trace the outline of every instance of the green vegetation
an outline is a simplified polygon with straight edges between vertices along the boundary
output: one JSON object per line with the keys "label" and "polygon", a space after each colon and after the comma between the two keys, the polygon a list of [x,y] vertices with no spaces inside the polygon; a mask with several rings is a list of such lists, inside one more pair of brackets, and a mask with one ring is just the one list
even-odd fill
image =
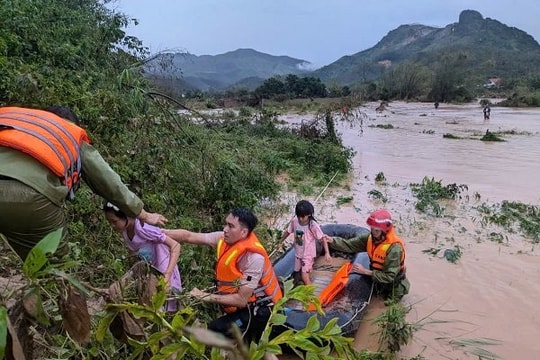
{"label": "green vegetation", "polygon": [[415,204],[415,208],[421,212],[431,214],[435,216],[441,216],[445,209],[439,204],[438,200],[443,199],[450,199],[455,200],[461,198],[461,192],[469,189],[465,184],[458,185],[454,184],[443,185],[441,180],[436,180],[433,178],[424,177],[421,183],[411,183],[410,186],[413,193],[419,201]]}
{"label": "green vegetation", "polygon": [[[60,244],[62,229],[58,229],[45,237],[31,250],[22,267],[27,282],[19,288],[12,290],[12,295],[17,301],[10,309],[9,320],[12,326],[6,327],[7,318],[0,322],[0,354],[6,353],[13,358],[38,358],[34,352],[32,343],[35,337],[42,337],[42,341],[54,343],[54,336],[58,334],[60,328],[59,318],[62,326],[70,336],[62,341],[68,341],[72,345],[89,343],[90,337],[90,329],[91,325],[85,298],[89,295],[88,290],[77,280],[67,272],[80,264],[71,260],[67,255],[61,259],[50,260]],[[22,344],[20,347],[6,348],[6,340],[9,336],[10,343]],[[4,313],[3,298],[0,307],[0,314]]]}
{"label": "green vegetation", "polygon": [[[459,17],[459,22],[451,24],[452,32],[448,32],[447,27],[435,28],[421,24],[403,25],[391,31],[373,47],[353,55],[345,57],[312,73],[326,82],[331,79],[341,84],[351,86],[352,91],[360,92],[368,100],[413,99],[443,102],[461,102],[468,101],[475,97],[508,97],[507,103],[502,106],[538,106],[540,102],[538,71],[540,49],[537,42],[523,31],[503,24],[496,20],[482,17],[481,13],[471,10],[464,10]],[[491,76],[498,76],[502,83],[495,85],[485,84]],[[412,33],[417,34],[414,41],[410,41]]]}
{"label": "green vegetation", "polygon": [[374,125],[369,125],[369,127],[371,127],[383,129],[394,129],[394,126],[391,124],[378,124]]}
{"label": "green vegetation", "polygon": [[[234,206],[250,207],[263,216],[267,210],[263,205],[275,201],[285,186],[311,193],[350,170],[353,151],[342,144],[334,122],[349,117],[363,121],[362,113],[350,115],[346,110],[371,96],[382,98],[425,98],[430,91],[449,101],[468,99],[471,86],[459,72],[445,71],[443,64],[453,69],[467,65],[468,54],[441,59],[436,71],[410,62],[385,73],[380,83],[365,82],[356,88],[334,84],[327,88],[317,77],[301,78],[294,75],[271,80],[258,89],[258,96],[273,98],[257,109],[246,105],[235,111],[178,114],[178,101],[158,92],[143,78],[141,65],[149,61],[147,50],[137,38],[127,36],[124,31],[131,19],[105,8],[106,1],[15,0],[0,8],[0,104],[41,107],[53,104],[69,105],[80,115],[93,143],[122,178],[144,201],[148,210],[160,212],[170,217],[169,227],[184,227],[197,231],[221,229],[224,215]],[[32,334],[40,354],[26,358],[86,358],[99,359],[149,357],[160,359],[173,354],[190,359],[223,358],[217,349],[225,349],[245,359],[260,359],[265,352],[278,353],[284,344],[313,358],[384,358],[384,354],[357,354],[351,347],[351,340],[341,336],[334,322],[322,328],[315,318],[300,332],[286,331],[276,338],[270,338],[272,329],[282,324],[281,303],[277,305],[262,340],[248,348],[234,348],[229,341],[207,333],[200,323],[215,315],[215,308],[197,303],[182,295],[183,309],[172,317],[161,311],[165,296],[163,283],[149,304],[141,305],[133,301],[107,305],[105,311],[89,316],[84,298],[88,290],[97,293],[125,272],[131,265],[122,243],[100,214],[101,200],[83,185],[74,201],[68,204],[70,244],[67,258],[50,260],[49,256],[58,245],[59,235],[54,233],[39,244],[22,267],[17,257],[6,255],[2,258],[2,275],[11,276],[15,269],[21,269],[27,282],[0,299],[0,359],[6,349],[8,301],[19,300],[21,320],[13,324],[24,331],[21,336],[30,343]],[[521,230],[538,243],[538,208],[513,202],[499,208],[483,208],[485,221]],[[441,181],[425,178],[421,184],[410,184],[417,199],[416,209],[439,216],[444,212],[439,199],[457,199],[467,185],[442,185]],[[180,264],[185,289],[211,286],[211,277],[189,276],[194,273],[212,274],[215,254],[203,249],[187,246],[182,249]],[[396,351],[411,338],[414,326],[403,321],[409,309],[390,306],[388,314],[378,320],[385,349]],[[130,313],[132,320],[144,319],[143,338],[121,344],[109,331],[118,313]],[[280,110],[288,105],[301,113],[316,112],[316,120],[290,127],[278,119]],[[286,282],[286,297],[312,302],[309,287],[294,288]],[[214,109],[224,105],[221,99],[197,92],[195,96],[203,109]],[[281,233],[261,227],[256,231],[270,251]],[[367,193],[373,199],[388,202],[387,196],[377,189]],[[444,255],[450,261],[459,259],[461,249],[457,247]],[[525,99],[516,91],[516,101],[532,104],[536,93]],[[327,95],[345,97],[312,102],[310,97]],[[374,180],[384,186],[386,179],[381,171]],[[339,197],[338,205],[353,202],[352,197]],[[355,70],[360,74],[373,65],[366,63]],[[249,101],[253,94],[238,91]],[[74,305],[80,312],[69,312],[70,305]],[[538,86],[533,80],[523,88]],[[376,126],[392,130],[393,124]],[[31,315],[31,321],[21,315]]]}
{"label": "green vegetation", "polygon": [[[481,14],[472,10],[464,10],[459,17],[459,22],[451,24],[451,33],[447,27],[439,28],[417,24],[400,26],[387,34],[372,48],[344,57],[315,71],[299,70],[301,60],[264,54],[248,49],[241,49],[213,56],[211,61],[183,53],[158,55],[147,64],[148,77],[168,93],[201,99],[214,96],[217,101],[211,101],[212,106],[225,102],[220,100],[225,98],[251,106],[260,105],[262,99],[281,101],[294,98],[334,97],[338,98],[357,97],[372,101],[405,100],[437,102],[467,102],[475,98],[482,98],[481,104],[488,104],[491,97],[508,98],[498,106],[540,106],[540,47],[534,39],[521,30],[507,26],[494,19],[483,18]],[[196,89],[201,83],[213,89],[206,93]],[[216,68],[227,68],[226,72],[215,72]],[[155,67],[162,67],[162,72],[156,72]],[[187,78],[180,78],[182,69]],[[168,69],[160,64],[168,64]]]}
{"label": "green vegetation", "polygon": [[449,52],[441,51],[440,57],[433,63],[434,75],[431,89],[429,93],[428,98],[432,99],[439,102],[450,102],[448,101],[465,102],[469,101],[474,98],[468,87],[464,86],[466,77],[467,65],[470,55],[467,51]]}
{"label": "green vegetation", "polygon": [[500,142],[505,140],[502,139],[494,133],[493,133],[488,130],[486,130],[486,132],[484,136],[479,140],[484,141]]}
{"label": "green vegetation", "polygon": [[386,178],[383,172],[380,172],[376,174],[375,178],[375,182],[378,183],[386,183]]}
{"label": "green vegetation", "polygon": [[312,77],[300,77],[291,74],[286,76],[284,80],[281,80],[280,77],[273,77],[265,80],[263,84],[253,91],[257,98],[261,98],[281,100],[295,98],[302,98],[327,97],[327,90],[325,85],[318,78]]}
{"label": "green vegetation", "polygon": [[502,102],[498,103],[499,106],[516,107],[536,107],[540,106],[540,89],[536,87],[538,85],[534,84],[534,87],[528,86],[517,86],[507,99]]}
{"label": "green vegetation", "polygon": [[[0,75],[3,80],[0,86],[0,100],[3,104],[42,107],[52,103],[70,106],[78,113],[94,144],[125,182],[141,196],[149,210],[164,213],[171,219],[170,226],[182,226],[197,230],[214,230],[221,227],[224,214],[235,205],[256,208],[261,199],[273,199],[279,194],[281,187],[275,176],[288,171],[292,180],[315,178],[316,182],[325,183],[337,172],[345,175],[349,170],[352,151],[341,146],[333,129],[326,131],[334,119],[324,116],[314,124],[291,129],[277,122],[277,112],[263,110],[250,116],[245,110],[237,117],[230,111],[218,119],[210,119],[208,115],[198,114],[197,124],[187,116],[178,115],[167,98],[156,93],[140,75],[137,66],[145,61],[146,50],[136,38],[127,37],[123,30],[129,23],[126,16],[109,11],[97,0],[74,5],[70,2],[41,0],[33,4],[44,11],[33,11],[28,1],[14,1],[10,7],[1,7],[0,14],[5,20],[0,27],[1,34]],[[69,207],[72,220],[69,226],[70,237],[75,242],[74,256],[84,264],[108,263],[102,272],[89,271],[80,273],[87,281],[108,282],[125,271],[122,246],[99,212],[100,201],[84,186]],[[203,263],[207,262],[208,254],[187,253],[181,268],[186,272],[189,268],[188,259]]]}
{"label": "green vegetation", "polygon": [[461,139],[461,137],[454,135],[450,133],[445,133],[447,134],[443,134],[443,138],[452,139]]}
{"label": "green vegetation", "polygon": [[[448,261],[452,263],[456,263],[461,257],[462,253],[462,247],[458,245],[456,245],[452,248],[448,248],[444,249],[443,253],[442,257],[443,257]],[[426,253],[431,255],[438,256],[441,250],[443,250],[442,248],[430,248],[428,249],[422,250],[423,253]]]}
{"label": "green vegetation", "polygon": [[381,192],[379,190],[373,189],[368,192],[368,196],[373,199],[376,199],[381,201],[384,203],[388,202],[388,198]]}
{"label": "green vegetation", "polygon": [[[229,110],[214,117],[211,113],[179,114],[175,106],[183,107],[177,100],[154,90],[141,75],[140,65],[147,61],[147,50],[137,38],[126,36],[124,29],[132,22],[126,16],[107,9],[101,0],[81,2],[43,0],[29,1],[18,0],[0,8],[0,43],[0,104],[39,107],[55,104],[70,106],[78,113],[95,146],[121,177],[144,201],[147,209],[168,215],[170,227],[184,227],[197,231],[220,229],[225,214],[234,206],[252,207],[261,216],[264,203],[276,200],[283,187],[278,177],[287,178],[287,185],[302,183],[313,187],[328,183],[337,173],[345,177],[351,166],[352,150],[343,146],[335,128],[334,106],[321,109],[314,122],[290,127],[278,120],[278,112],[270,108],[255,110],[244,108],[237,114]],[[64,258],[51,260],[47,257],[56,247],[59,235],[54,233],[35,249],[23,265],[13,255],[6,255],[1,272],[3,276],[11,276],[13,269],[21,269],[28,282],[0,299],[0,351],[5,352],[7,335],[7,302],[21,299],[20,320],[11,324],[22,330],[23,348],[33,343],[31,334],[35,334],[36,354],[26,358],[132,358],[149,355],[164,359],[169,353],[190,358],[219,358],[218,351],[209,348],[229,346],[225,342],[205,343],[200,339],[214,339],[201,332],[200,323],[215,315],[215,307],[203,307],[195,313],[191,302],[171,318],[160,310],[166,295],[161,289],[147,305],[130,302],[108,305],[104,313],[89,315],[86,302],[87,289],[102,295],[104,288],[124,274],[131,264],[121,241],[104,219],[100,210],[101,200],[84,185],[66,209],[69,216],[69,250]],[[253,344],[245,358],[258,359],[264,351],[277,352],[282,343],[317,355],[319,359],[329,358],[332,351],[345,358],[355,358],[350,339],[341,337],[334,321],[322,329],[315,319],[304,331],[283,333],[280,337]],[[179,264],[183,274],[213,274],[214,255],[211,251],[185,246]],[[135,324],[144,319],[143,337],[124,345],[113,337],[109,328],[119,312],[131,314]],[[213,281],[210,276],[184,276],[184,287],[207,288]],[[270,234],[263,227],[256,229],[264,243],[272,241]],[[268,328],[279,325],[284,317],[276,313]],[[207,99],[204,108],[214,108],[216,103]],[[298,296],[308,297],[299,290]]]}
{"label": "green vegetation", "polygon": [[406,317],[407,313],[411,310],[411,306],[406,306],[401,303],[390,303],[384,312],[375,318],[374,322],[379,328],[379,351],[390,351],[391,353],[395,353],[399,352],[402,346],[407,344],[412,339],[415,328],[414,325],[407,322]]}
{"label": "green vegetation", "polygon": [[[284,296],[273,308],[271,317],[259,342],[237,347],[235,343],[242,343],[242,336],[238,328],[233,341],[202,328],[198,322],[197,305],[192,298],[183,297],[184,307],[171,315],[162,310],[167,299],[166,284],[161,278],[156,291],[146,302],[129,301],[107,304],[97,323],[91,321],[86,302],[87,289],[62,271],[70,264],[66,259],[53,263],[49,260],[58,247],[61,237],[61,229],[47,236],[34,247],[24,264],[24,272],[29,280],[28,284],[17,290],[25,295],[10,316],[15,325],[24,324],[30,319],[37,321],[39,325],[14,327],[7,328],[7,310],[0,305],[0,354],[9,353],[12,358],[21,358],[23,350],[25,358],[75,358],[132,359],[150,355],[155,360],[168,357],[194,359],[225,359],[218,349],[228,350],[240,359],[261,360],[265,353],[281,354],[284,344],[298,355],[309,352],[312,359],[352,358],[371,359],[357,353],[352,347],[353,339],[343,336],[335,318],[322,327],[314,315],[302,330],[281,329],[277,335],[274,331],[283,325],[286,317],[283,313],[284,306],[291,298],[307,306],[312,303],[316,304],[317,311],[322,312],[319,300],[313,293],[314,286],[303,286],[293,287],[293,279],[284,282]],[[36,348],[40,353],[35,353],[30,343],[36,336],[41,342],[52,344],[47,348]],[[6,348],[8,335],[11,343],[22,343],[23,348]],[[113,336],[124,343],[119,354]],[[61,337],[60,321],[70,338]],[[132,338],[128,342],[126,335]]]}
{"label": "green vegetation", "polygon": [[430,72],[427,67],[411,61],[406,61],[384,72],[378,82],[380,97],[381,100],[399,99],[404,100],[415,99],[426,93],[426,85],[430,77]]}
{"label": "green vegetation", "polygon": [[508,241],[508,237],[503,235],[502,233],[492,232],[488,234],[489,239],[494,242],[501,244],[505,243],[505,239],[507,243]]}
{"label": "green vegetation", "polygon": [[484,346],[500,345],[503,343],[499,340],[487,338],[465,338],[463,339],[455,339],[448,341],[452,346],[462,348],[465,352],[475,356],[479,359],[489,359],[491,360],[500,359],[500,356],[490,351],[485,349]]}
{"label": "green vegetation", "polygon": [[[514,233],[520,232],[531,239],[535,243],[540,243],[540,209],[538,206],[525,204],[517,202],[504,201],[498,204],[492,205],[483,204],[477,207],[478,211],[482,214],[482,220],[485,225],[491,223],[501,226],[507,231]],[[502,241],[501,237],[493,234],[492,238],[498,241]]]}
{"label": "green vegetation", "polygon": [[336,204],[339,206],[346,204],[353,203],[351,202],[355,199],[351,196],[339,196],[336,201]]}
{"label": "green vegetation", "polygon": [[[166,299],[166,293],[162,290],[155,294],[150,305],[137,305],[132,303],[114,304],[107,305],[106,313],[100,322],[96,334],[96,338],[99,342],[103,342],[114,319],[122,312],[126,312],[136,319],[143,319],[149,324],[144,327],[152,331],[144,335],[141,340],[131,342],[133,358],[148,352],[156,359],[163,358],[168,356],[185,357],[196,359],[223,359],[225,358],[217,349],[227,350],[238,358],[254,360],[262,359],[265,353],[282,354],[281,346],[285,345],[299,355],[305,352],[314,353],[312,359],[330,359],[332,353],[341,358],[351,359],[358,355],[351,345],[354,340],[340,335],[340,329],[335,318],[322,328],[315,315],[310,319],[305,328],[299,331],[284,329],[278,335],[271,338],[272,332],[285,323],[285,316],[282,309],[288,300],[295,299],[307,306],[311,303],[318,303],[318,310],[322,311],[317,298],[313,293],[314,286],[303,286],[293,287],[293,281],[289,280],[284,283],[284,296],[273,308],[271,317],[259,342],[237,347],[234,342],[205,329],[196,327],[197,316],[192,307],[188,307],[176,313],[172,319],[168,319],[161,309]],[[242,345],[242,336],[238,328],[234,340]]]}

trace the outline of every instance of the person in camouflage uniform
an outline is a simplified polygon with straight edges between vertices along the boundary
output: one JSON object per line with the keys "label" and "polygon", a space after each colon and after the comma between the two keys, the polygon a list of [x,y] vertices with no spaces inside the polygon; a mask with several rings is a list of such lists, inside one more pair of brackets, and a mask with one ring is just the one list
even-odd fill
{"label": "person in camouflage uniform", "polygon": [[392,299],[398,301],[409,292],[410,284],[406,277],[405,258],[405,247],[403,242],[395,233],[390,213],[386,210],[381,209],[374,212],[368,217],[367,222],[372,232],[349,239],[337,237],[332,237],[328,239],[330,249],[349,253],[366,252],[369,259],[369,268],[355,261],[351,271],[362,275],[371,276],[373,280],[376,293],[381,295],[386,299]]}
{"label": "person in camouflage uniform", "polygon": [[[71,109],[60,106],[51,106],[44,110],[13,107],[0,108],[0,232],[19,256],[24,260],[34,245],[51,232],[63,227],[62,238],[66,237],[66,219],[62,206],[77,188],[57,174],[38,157],[43,153],[59,153],[67,146],[62,136],[68,132],[82,135],[75,144],[71,144],[76,150],[75,159],[69,159],[69,167],[76,170],[70,174],[84,179],[94,193],[112,202],[128,215],[150,224],[163,226],[167,220],[162,214],[146,212],[142,200],[132,192],[127,187],[94,147],[90,143],[83,129],[79,127],[79,120]],[[38,148],[39,144],[47,144],[47,147]]]}

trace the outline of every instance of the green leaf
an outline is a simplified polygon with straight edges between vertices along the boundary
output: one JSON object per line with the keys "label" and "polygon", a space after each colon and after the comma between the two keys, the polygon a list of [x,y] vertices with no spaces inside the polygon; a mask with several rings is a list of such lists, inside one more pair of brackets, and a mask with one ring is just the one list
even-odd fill
{"label": "green leaf", "polygon": [[95,335],[98,342],[102,342],[104,340],[105,336],[108,331],[110,325],[114,319],[117,314],[116,312],[108,311],[107,311],[104,316],[99,322],[96,331]]}
{"label": "green leaf", "polygon": [[48,316],[44,308],[41,295],[39,288],[35,287],[29,287],[25,292],[23,300],[25,307],[26,311],[37,320],[40,324],[45,325],[49,325],[50,321]]}
{"label": "green leaf", "polygon": [[221,354],[219,349],[217,348],[212,348],[211,353],[211,360],[223,360],[223,356]]}
{"label": "green leaf", "polygon": [[7,342],[8,327],[8,323],[7,310],[4,306],[0,307],[0,359],[3,359]]}
{"label": "green leaf", "polygon": [[283,285],[284,285],[284,292],[287,294],[289,294],[294,287],[294,282],[291,278],[291,280],[285,281]]}
{"label": "green leaf", "polygon": [[254,348],[250,348],[250,353],[249,358],[252,359],[262,359],[265,353],[265,350],[259,347],[252,347]]}
{"label": "green leaf", "polygon": [[60,228],[52,232],[47,235],[33,247],[42,250],[46,254],[53,254],[57,249],[60,243],[62,236],[63,228]]}
{"label": "green leaf", "polygon": [[160,277],[159,282],[158,288],[155,294],[153,294],[152,299],[152,304],[155,310],[156,309],[160,309],[164,306],[167,296],[164,277]]}
{"label": "green leaf", "polygon": [[268,352],[274,354],[280,354],[282,353],[281,346],[280,346],[276,344],[268,344],[265,348],[265,352]]}
{"label": "green leaf", "polygon": [[321,331],[321,335],[331,336],[333,335],[337,335],[341,333],[341,329],[337,324],[337,322],[338,318],[332,318]]}
{"label": "green leaf", "polygon": [[269,344],[282,344],[289,343],[291,338],[293,337],[295,332],[292,330],[287,330],[270,340]]}
{"label": "green leaf", "polygon": [[90,295],[88,291],[78,280],[74,278],[70,275],[60,270],[54,268],[50,270],[52,274],[67,280],[70,284],[81,292],[85,297],[89,297]]}
{"label": "green leaf", "polygon": [[304,330],[311,333],[311,332],[315,332],[319,330],[320,328],[320,321],[319,321],[317,316],[315,315],[314,315],[309,318],[309,319]]}
{"label": "green leaf", "polygon": [[287,316],[283,314],[280,314],[276,313],[271,316],[270,323],[274,325],[279,326],[285,324],[286,320],[287,320]]}
{"label": "green leaf", "polygon": [[176,353],[180,350],[183,345],[184,344],[178,343],[171,343],[161,348],[160,353],[156,356],[152,358],[158,360],[159,358],[166,359],[166,358],[174,353]]}
{"label": "green leaf", "polygon": [[182,314],[178,312],[179,313],[176,313],[171,322],[171,326],[175,329],[180,329],[187,324],[186,318]]}
{"label": "green leaf", "polygon": [[306,338],[299,338],[301,337],[294,339],[294,345],[301,348],[303,350],[308,352],[318,353],[322,350],[320,346],[313,343],[310,339]]}
{"label": "green leaf", "polygon": [[137,318],[143,318],[147,319],[152,322],[154,322],[157,324],[161,324],[161,321],[159,317],[151,310],[141,305],[130,305],[129,308],[129,312],[135,316]]}
{"label": "green leaf", "polygon": [[164,331],[160,331],[152,334],[148,337],[147,344],[146,346],[150,348],[152,353],[154,354],[158,354],[160,350],[161,344],[161,340],[166,337],[166,332]]}
{"label": "green leaf", "polygon": [[60,228],[52,232],[47,235],[34,246],[30,251],[23,265],[23,271],[26,276],[34,280],[36,273],[41,270],[48,260],[46,254],[50,253],[54,253],[57,249],[61,239],[63,228]]}

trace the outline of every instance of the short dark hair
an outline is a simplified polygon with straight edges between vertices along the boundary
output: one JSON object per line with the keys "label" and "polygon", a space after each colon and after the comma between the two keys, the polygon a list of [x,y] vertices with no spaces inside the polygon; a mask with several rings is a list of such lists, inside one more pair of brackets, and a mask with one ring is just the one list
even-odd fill
{"label": "short dark hair", "polygon": [[258,224],[258,220],[256,216],[249,210],[244,208],[236,208],[232,210],[231,209],[230,214],[235,217],[238,218],[239,223],[240,223],[248,229],[249,233],[251,233],[257,225]]}
{"label": "short dark hair", "polygon": [[53,105],[45,108],[44,110],[53,113],[58,116],[63,118],[74,123],[79,126],[80,126],[80,121],[79,119],[71,108],[63,106]]}

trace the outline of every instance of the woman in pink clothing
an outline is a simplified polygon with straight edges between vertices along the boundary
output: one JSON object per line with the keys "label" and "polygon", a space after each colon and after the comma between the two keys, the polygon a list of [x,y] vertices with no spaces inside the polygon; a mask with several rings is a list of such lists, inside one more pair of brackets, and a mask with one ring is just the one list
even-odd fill
{"label": "woman in pink clothing", "polygon": [[296,204],[295,211],[296,216],[289,224],[288,228],[283,234],[281,241],[282,243],[290,234],[294,234],[295,238],[294,246],[295,252],[295,260],[294,271],[297,273],[301,271],[301,279],[306,286],[311,284],[310,276],[316,256],[316,240],[322,241],[325,252],[325,257],[328,262],[332,259],[325,239],[326,235],[322,231],[320,226],[316,221],[314,217],[314,207],[309,201],[301,200]]}
{"label": "woman in pink clothing", "polygon": [[[178,292],[182,290],[180,273],[177,264],[180,252],[180,244],[163,233],[160,228],[145,223],[137,219],[126,216],[118,207],[109,202],[104,205],[103,210],[108,221],[117,232],[121,233],[125,244],[131,254],[137,254],[150,265],[161,273],[165,278],[165,280],[171,290]],[[177,311],[177,304],[175,300],[169,300],[166,307],[167,311]]]}

